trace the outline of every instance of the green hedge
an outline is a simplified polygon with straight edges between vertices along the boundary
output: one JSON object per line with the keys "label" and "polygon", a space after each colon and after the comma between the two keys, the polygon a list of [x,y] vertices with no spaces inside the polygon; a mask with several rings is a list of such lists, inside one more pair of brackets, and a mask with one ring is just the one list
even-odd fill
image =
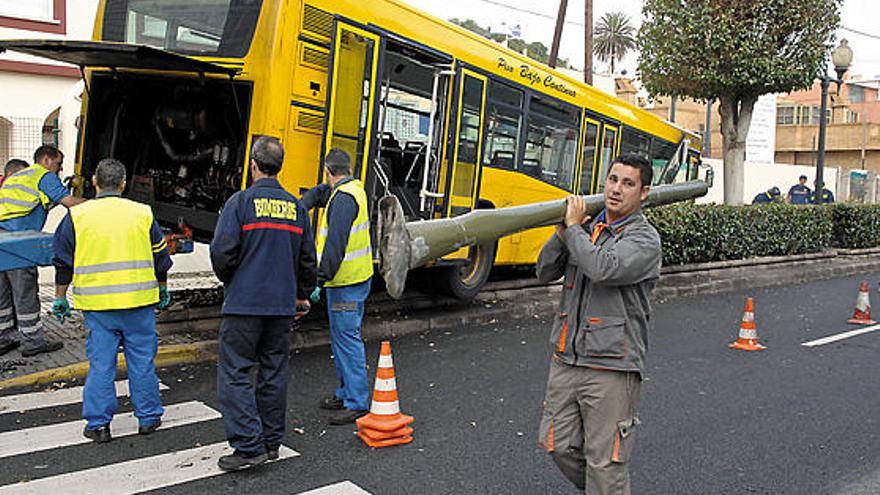
{"label": "green hedge", "polygon": [[837,204],[833,206],[835,247],[860,249],[880,246],[880,205]]}
{"label": "green hedge", "polygon": [[[871,208],[871,215],[862,214],[860,207],[836,205],[822,206],[797,206],[778,204],[738,207],[682,203],[646,210],[646,216],[660,233],[663,245],[663,265],[673,265],[741,259],[762,256],[776,256],[819,252],[836,245],[835,236],[840,227],[834,222],[839,218],[846,231],[861,230],[870,215],[875,226],[866,242],[880,244],[880,208]],[[855,238],[841,234],[842,239]],[[847,212],[839,215],[838,210]]]}

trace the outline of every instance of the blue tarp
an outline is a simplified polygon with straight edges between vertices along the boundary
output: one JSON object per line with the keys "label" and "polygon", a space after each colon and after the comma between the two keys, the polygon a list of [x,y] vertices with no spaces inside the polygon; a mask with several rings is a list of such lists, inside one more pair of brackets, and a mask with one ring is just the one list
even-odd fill
{"label": "blue tarp", "polygon": [[53,235],[47,233],[35,231],[23,231],[21,232],[0,232],[0,271],[4,271],[37,266],[50,266],[53,255],[53,249],[52,245]]}

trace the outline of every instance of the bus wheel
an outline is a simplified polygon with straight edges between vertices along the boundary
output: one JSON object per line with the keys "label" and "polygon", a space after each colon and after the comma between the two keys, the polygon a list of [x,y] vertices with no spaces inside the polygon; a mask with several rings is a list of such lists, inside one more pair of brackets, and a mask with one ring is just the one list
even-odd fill
{"label": "bus wheel", "polygon": [[488,279],[495,259],[496,244],[476,246],[471,246],[466,264],[443,268],[443,272],[440,277],[444,292],[460,300],[472,300],[479,292]]}

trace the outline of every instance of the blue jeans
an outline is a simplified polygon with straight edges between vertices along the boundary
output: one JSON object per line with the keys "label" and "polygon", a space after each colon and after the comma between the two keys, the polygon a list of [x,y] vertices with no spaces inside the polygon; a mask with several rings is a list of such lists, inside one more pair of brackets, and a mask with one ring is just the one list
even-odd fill
{"label": "blue jeans", "polygon": [[[287,392],[289,377],[290,330],[292,325],[293,317],[249,316],[223,315],[219,336],[218,383],[218,396],[228,442],[234,449],[250,454],[262,454],[267,448],[278,449],[285,435],[285,415],[287,407]],[[256,368],[256,384],[251,380],[251,371]]]}
{"label": "blue jeans", "polygon": [[159,384],[154,365],[158,345],[155,324],[154,308],[150,306],[136,309],[104,311],[83,311],[84,320],[87,331],[86,352],[90,366],[83,392],[83,416],[87,422],[87,428],[94,429],[110,423],[117,408],[115,381],[117,370],[117,354],[120,344],[124,347],[131,400],[140,425],[149,425],[159,420],[164,412],[161,402]]}
{"label": "blue jeans", "polygon": [[331,347],[334,357],[334,365],[339,383],[335,393],[336,397],[343,400],[345,407],[351,410],[368,410],[370,396],[366,366],[364,345],[361,334],[361,324],[364,312],[364,302],[370,292],[371,280],[350,286],[325,288],[331,337]]}

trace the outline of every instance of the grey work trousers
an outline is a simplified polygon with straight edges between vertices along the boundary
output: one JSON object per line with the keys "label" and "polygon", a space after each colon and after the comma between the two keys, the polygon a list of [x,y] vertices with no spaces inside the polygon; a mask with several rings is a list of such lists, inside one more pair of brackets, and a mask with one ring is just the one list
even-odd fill
{"label": "grey work trousers", "polygon": [[539,433],[539,446],[549,452],[563,474],[579,488],[589,494],[630,495],[628,463],[635,441],[634,433],[639,421],[638,416],[641,380],[637,372],[601,370],[561,363],[554,357],[551,362],[543,413]]}
{"label": "grey work trousers", "polygon": [[36,267],[0,272],[0,346],[4,345],[17,340],[16,333],[21,333],[21,351],[31,350],[43,346],[45,342],[43,327],[40,318],[40,305],[38,291],[38,271]]}

